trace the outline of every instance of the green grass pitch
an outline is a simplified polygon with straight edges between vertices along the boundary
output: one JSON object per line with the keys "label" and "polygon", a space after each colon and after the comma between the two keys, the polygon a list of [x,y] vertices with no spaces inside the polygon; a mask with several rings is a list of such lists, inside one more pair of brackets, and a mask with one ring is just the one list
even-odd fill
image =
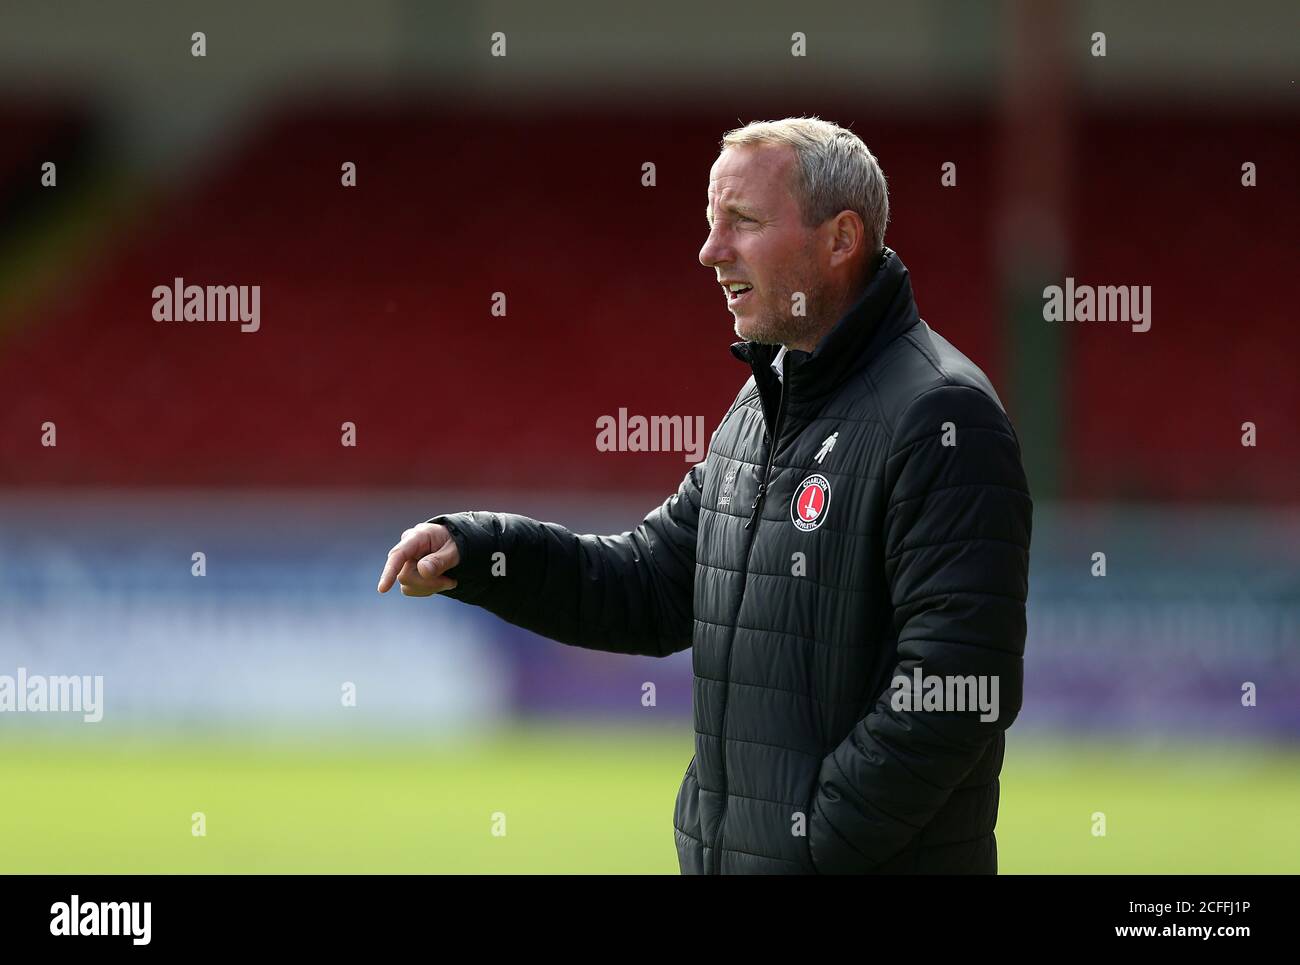
{"label": "green grass pitch", "polygon": [[[414,742],[262,741],[248,736],[39,740],[11,732],[0,750],[6,792],[0,796],[0,871],[7,873],[512,872],[678,873],[671,824],[673,801],[692,750],[690,731],[550,726],[507,731],[444,744]],[[1295,873],[1300,870],[1300,749],[1167,746],[1019,740],[1009,733],[998,830],[1001,873]],[[192,835],[191,814],[204,812],[207,835]],[[1092,814],[1105,813],[1106,836],[1094,836]],[[505,835],[493,835],[494,812],[505,815]]]}

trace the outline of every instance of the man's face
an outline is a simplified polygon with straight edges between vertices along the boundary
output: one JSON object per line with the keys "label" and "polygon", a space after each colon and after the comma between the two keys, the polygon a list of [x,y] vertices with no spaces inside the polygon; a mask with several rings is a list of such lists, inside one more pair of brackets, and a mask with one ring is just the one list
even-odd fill
{"label": "man's face", "polygon": [[[816,317],[824,310],[825,270],[817,260],[816,229],[805,228],[793,190],[796,155],[787,145],[760,145],[726,148],[711,168],[708,196],[709,237],[699,253],[700,263],[715,270],[720,282],[745,282],[753,287],[741,295],[723,292],[735,320],[735,331],[739,338],[771,344],[790,344],[806,341],[809,333],[817,330]],[[805,294],[804,315],[794,315],[794,292]]]}

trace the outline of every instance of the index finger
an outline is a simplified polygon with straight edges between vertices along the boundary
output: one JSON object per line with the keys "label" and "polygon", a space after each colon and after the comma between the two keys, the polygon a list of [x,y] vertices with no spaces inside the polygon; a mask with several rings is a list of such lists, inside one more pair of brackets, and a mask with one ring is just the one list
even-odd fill
{"label": "index finger", "polygon": [[391,549],[377,586],[377,592],[386,593],[393,585],[403,565],[409,560],[414,558],[413,554],[415,549],[415,537],[408,537],[400,542]]}

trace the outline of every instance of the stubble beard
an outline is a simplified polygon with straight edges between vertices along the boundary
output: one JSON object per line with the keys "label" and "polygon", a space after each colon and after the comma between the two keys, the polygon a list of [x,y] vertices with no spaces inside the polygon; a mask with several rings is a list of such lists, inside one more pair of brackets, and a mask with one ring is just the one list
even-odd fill
{"label": "stubble beard", "polygon": [[[762,344],[790,346],[816,344],[827,327],[824,315],[827,310],[827,286],[821,285],[811,288],[782,285],[778,288],[782,293],[775,305],[764,305],[756,320],[745,320],[749,334],[741,333],[741,320],[737,318],[734,328],[736,335],[742,339]],[[793,293],[802,290],[806,296],[804,303],[805,315],[797,316],[793,314]]]}

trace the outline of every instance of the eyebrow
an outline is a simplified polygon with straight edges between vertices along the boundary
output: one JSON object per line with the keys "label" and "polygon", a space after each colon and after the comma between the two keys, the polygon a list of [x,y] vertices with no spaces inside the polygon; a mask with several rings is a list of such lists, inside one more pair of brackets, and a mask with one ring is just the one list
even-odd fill
{"label": "eyebrow", "polygon": [[[742,215],[748,217],[753,217],[754,211],[747,203],[741,202],[733,202],[726,205],[723,210],[728,212]],[[711,207],[706,204],[706,222],[712,227]]]}

